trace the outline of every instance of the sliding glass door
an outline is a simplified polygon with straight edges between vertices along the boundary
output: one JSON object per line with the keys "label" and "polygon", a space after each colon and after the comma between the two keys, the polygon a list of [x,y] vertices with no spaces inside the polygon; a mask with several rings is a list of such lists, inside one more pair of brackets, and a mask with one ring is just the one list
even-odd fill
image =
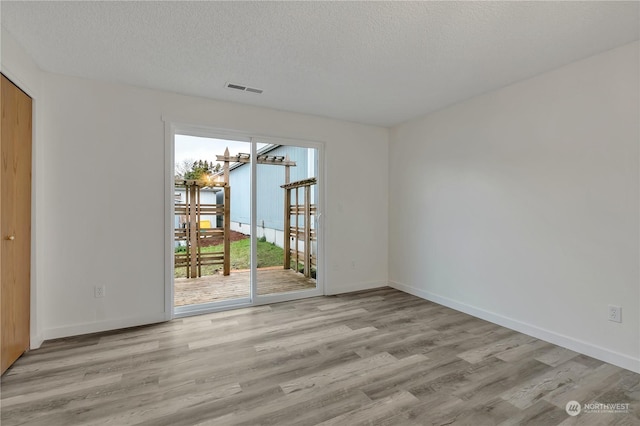
{"label": "sliding glass door", "polygon": [[258,296],[304,293],[315,290],[317,286],[318,262],[317,220],[318,216],[318,152],[316,148],[277,144],[268,144],[257,150],[256,182],[256,211],[257,271],[256,276]]}
{"label": "sliding glass door", "polygon": [[318,295],[322,294],[321,281],[321,235],[319,226],[321,195],[321,146],[308,146],[264,138],[221,136],[214,132],[192,131],[187,130],[174,132],[172,183],[170,191],[172,211],[171,236],[172,275],[170,280],[174,315],[180,316]]}
{"label": "sliding glass door", "polygon": [[[174,305],[176,314],[195,312],[211,308],[251,302],[251,201],[250,160],[251,142],[175,134],[174,201]],[[229,182],[233,171],[234,181]]]}

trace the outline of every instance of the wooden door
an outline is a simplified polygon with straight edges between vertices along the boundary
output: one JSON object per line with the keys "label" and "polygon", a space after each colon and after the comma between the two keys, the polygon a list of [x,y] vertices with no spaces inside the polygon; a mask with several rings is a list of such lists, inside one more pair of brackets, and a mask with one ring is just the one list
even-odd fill
{"label": "wooden door", "polygon": [[20,356],[29,348],[30,336],[30,269],[31,209],[31,156],[32,134],[32,100],[2,74],[1,81],[0,171],[0,276],[1,280],[0,297],[0,334],[1,346],[0,365],[2,374]]}

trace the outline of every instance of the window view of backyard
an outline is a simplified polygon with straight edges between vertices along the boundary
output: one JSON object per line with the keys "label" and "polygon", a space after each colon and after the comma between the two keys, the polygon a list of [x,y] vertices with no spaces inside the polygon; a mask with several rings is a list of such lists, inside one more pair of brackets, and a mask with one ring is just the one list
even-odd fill
{"label": "window view of backyard", "polygon": [[[179,307],[249,297],[251,289],[251,190],[250,143],[245,142],[176,135],[175,142],[175,179],[174,306]],[[315,288],[317,243],[315,228],[316,205],[315,176],[317,156],[314,149],[299,147],[257,143],[256,223],[257,294],[261,295],[296,291]]]}

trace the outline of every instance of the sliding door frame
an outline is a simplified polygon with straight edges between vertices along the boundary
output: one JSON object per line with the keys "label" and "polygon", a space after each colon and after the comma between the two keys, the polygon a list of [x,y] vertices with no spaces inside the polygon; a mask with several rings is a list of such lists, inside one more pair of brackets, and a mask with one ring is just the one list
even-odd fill
{"label": "sliding door frame", "polygon": [[[315,149],[317,153],[316,174],[318,184],[317,193],[318,202],[315,220],[317,243],[316,287],[314,289],[259,295],[257,290],[258,284],[257,275],[257,238],[252,238],[252,257],[251,261],[252,267],[252,293],[254,305],[260,305],[324,295],[324,232],[322,212],[324,211],[324,160],[324,144],[310,141],[268,137],[253,137],[252,152],[251,151],[252,160],[251,164],[252,188],[257,188],[257,158],[256,151],[257,143],[264,143]],[[251,209],[251,229],[252,235],[257,235],[257,192],[252,190]],[[288,238],[288,230],[284,230],[284,238]]]}
{"label": "sliding door frame", "polygon": [[[164,214],[165,230],[164,308],[166,320],[184,316],[194,315],[279,302],[323,295],[325,290],[324,282],[325,270],[323,211],[325,203],[324,143],[305,140],[271,136],[266,136],[234,130],[222,129],[213,127],[175,122],[162,117],[165,124],[165,202]],[[174,308],[174,196],[175,138],[176,134],[244,142],[250,143],[251,155],[251,198],[250,202],[251,262],[250,297],[197,305],[187,309]],[[257,143],[266,143],[315,149],[317,153],[316,169],[318,182],[316,226],[318,259],[316,269],[316,285],[314,289],[258,296],[257,291],[257,194],[255,190],[257,182]]]}

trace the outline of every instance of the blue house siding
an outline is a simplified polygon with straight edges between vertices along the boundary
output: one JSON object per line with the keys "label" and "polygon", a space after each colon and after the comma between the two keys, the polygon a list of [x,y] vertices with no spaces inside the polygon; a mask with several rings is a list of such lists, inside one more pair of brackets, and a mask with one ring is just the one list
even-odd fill
{"label": "blue house siding", "polygon": [[[279,186],[285,183],[285,167],[275,165],[257,164],[257,226],[283,231],[284,197],[284,190]],[[250,219],[250,199],[249,194],[250,164],[244,164],[230,171],[229,180],[231,188],[231,221],[248,224]],[[295,181],[313,177],[309,175],[309,148],[286,146],[280,146],[268,152],[268,155],[279,156],[289,155],[290,160],[296,162],[296,167],[290,167],[290,181]]]}

